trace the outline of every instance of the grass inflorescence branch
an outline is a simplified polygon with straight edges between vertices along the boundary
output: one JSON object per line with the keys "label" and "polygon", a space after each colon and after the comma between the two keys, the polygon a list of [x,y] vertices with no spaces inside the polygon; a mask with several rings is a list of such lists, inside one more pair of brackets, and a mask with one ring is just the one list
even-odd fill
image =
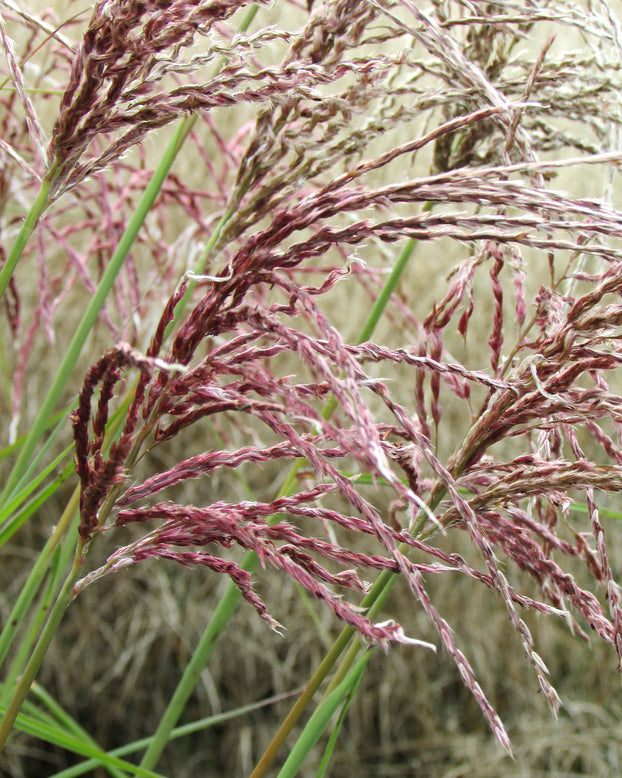
{"label": "grass inflorescence branch", "polygon": [[[540,5],[435,3],[429,11],[408,0],[253,3],[225,0],[101,0],[88,18],[49,21],[7,2],[1,22],[8,91],[0,93],[4,139],[0,149],[0,288],[7,332],[0,354],[6,427],[0,539],[8,549],[53,512],[61,516],[14,602],[7,603],[11,621],[0,634],[0,656],[6,664],[0,744],[4,746],[42,664],[84,597],[143,569],[193,568],[227,577],[227,585],[157,722],[137,772],[153,771],[240,601],[280,635],[288,623],[260,582],[265,574],[292,581],[343,623],[340,633],[251,774],[262,776],[330,673],[327,691],[283,764],[281,775],[295,775],[341,706],[340,729],[375,644],[392,656],[396,646],[442,647],[504,750],[511,746],[500,712],[473,665],[435,583],[450,576],[494,594],[544,698],[556,715],[561,702],[531,629],[530,612],[540,613],[609,644],[622,663],[622,612],[604,499],[615,502],[622,489],[622,404],[619,385],[622,278],[622,213],[616,203],[615,176],[622,158],[618,144],[621,36],[611,8],[581,9],[564,0],[553,11]],[[407,613],[388,620],[382,616],[398,580],[428,624],[429,634]],[[54,502],[72,473],[71,452],[77,477],[65,510]],[[585,44],[582,53],[569,53],[559,40],[579,31]],[[71,737],[84,737],[83,757],[102,747],[73,729]],[[48,696],[60,726],[73,720]],[[163,152],[157,147],[172,122],[178,123]],[[329,741],[321,772],[334,752],[336,734]],[[54,368],[38,359],[47,348]]]}

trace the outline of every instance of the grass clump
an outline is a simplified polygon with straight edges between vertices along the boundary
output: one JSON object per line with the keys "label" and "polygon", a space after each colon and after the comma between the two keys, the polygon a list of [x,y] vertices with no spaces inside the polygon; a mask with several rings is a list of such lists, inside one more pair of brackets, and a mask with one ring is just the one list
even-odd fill
{"label": "grass clump", "polygon": [[[355,709],[374,645],[427,666],[429,649],[442,648],[506,754],[512,746],[501,716],[456,630],[443,579],[483,589],[509,622],[543,698],[556,716],[562,703],[533,634],[533,614],[543,614],[578,636],[596,635],[622,661],[622,613],[613,552],[622,469],[619,383],[622,212],[615,206],[620,40],[612,9],[538,5],[435,3],[426,11],[408,0],[258,3],[188,1],[106,0],[94,5],[89,16],[42,17],[21,5],[2,5],[4,53],[0,289],[4,297],[3,402],[6,419],[0,541],[22,585],[6,599],[0,658],[4,663],[0,741],[8,770],[23,770],[17,729],[87,761],[70,765],[60,753],[49,756],[64,777],[102,766],[113,774],[154,775],[167,742],[191,729],[174,730],[191,705],[198,678],[222,659],[221,639],[241,600],[277,633],[290,626],[260,582],[290,580],[328,650],[296,668],[296,686],[311,677],[266,749],[241,746],[235,769],[258,778],[279,758],[281,776],[296,774],[320,741],[319,774],[326,774],[349,708]],[[135,744],[106,742],[76,722],[62,697],[33,684],[89,591],[114,591],[146,567],[171,595],[177,580],[168,563],[223,575],[229,583],[211,602],[177,685],[157,693],[160,704],[153,735]],[[391,611],[391,592],[397,585],[421,619]],[[330,674],[323,697],[294,740],[286,740]],[[145,639],[139,616],[128,621],[136,645]],[[50,524],[43,546],[32,536]],[[580,186],[586,170],[593,192]]]}

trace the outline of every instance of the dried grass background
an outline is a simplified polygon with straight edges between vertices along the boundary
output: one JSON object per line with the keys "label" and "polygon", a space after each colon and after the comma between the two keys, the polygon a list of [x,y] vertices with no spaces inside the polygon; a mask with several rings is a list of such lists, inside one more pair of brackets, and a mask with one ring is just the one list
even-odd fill
{"label": "dried grass background", "polygon": [[[508,728],[515,754],[514,762],[502,752],[449,657],[399,645],[373,657],[347,717],[330,773],[334,776],[509,777],[618,775],[622,769],[622,706],[614,647],[573,637],[564,625],[530,613],[525,616],[564,703],[558,721],[552,718],[505,613],[492,593],[459,576],[429,581],[429,589],[472,662],[482,686]],[[188,570],[156,559],[104,579],[85,590],[72,605],[38,679],[105,748],[151,734],[226,582],[207,570]],[[291,580],[267,571],[256,578],[258,591],[287,630],[285,639],[270,631],[245,603],[238,609],[187,710],[187,721],[298,689],[341,629],[332,613],[316,608],[322,629],[307,616]],[[247,776],[291,704],[291,697],[215,729],[171,743],[156,768],[168,776]],[[465,246],[443,239],[419,246],[400,288],[415,314],[423,317],[446,286],[446,276]],[[76,484],[72,480],[20,535],[20,545],[3,554],[0,570],[0,614],[4,620],[24,580],[25,558],[34,557]],[[25,386],[20,410],[24,427],[37,409],[75,325],[70,312],[56,323],[56,343],[36,342],[29,359],[37,366],[36,380]],[[48,776],[68,765],[67,755],[17,736],[4,765],[11,778]],[[370,303],[362,289],[338,284],[328,297],[327,313],[348,341],[353,342]],[[580,30],[550,21],[526,31],[522,49],[538,51],[552,31],[558,34],[548,56],[555,62],[582,42]],[[432,627],[402,584],[394,591],[386,611],[418,638],[438,642]],[[479,370],[487,367],[489,327],[495,311],[486,270],[474,292],[482,324],[483,357],[470,344],[466,363]],[[555,185],[576,197],[602,197],[612,190],[601,168],[593,174],[562,171]],[[184,485],[185,499],[204,501],[235,496],[235,486],[218,476],[209,483]],[[79,390],[86,369],[110,342],[110,331],[102,322],[67,394],[67,400]],[[202,187],[203,173],[190,146],[174,170],[186,188]],[[307,11],[276,3],[263,18],[273,25],[294,27]],[[397,255],[397,248],[370,242],[351,250],[357,257],[377,265]],[[269,466],[250,483],[258,499],[270,500],[281,471]],[[622,532],[612,519],[607,525],[610,561],[618,578],[622,572]],[[541,253],[528,251],[530,291],[546,280],[547,270]],[[187,454],[172,444],[155,453],[148,470],[169,467]],[[169,127],[148,138],[142,151],[148,166],[168,137]],[[151,226],[161,239],[178,240],[179,228],[171,208],[166,223]],[[379,342],[400,346],[400,331],[389,320],[380,326]],[[467,420],[448,404],[445,419],[452,419],[457,439]],[[416,159],[414,171],[425,176],[434,162],[426,151]],[[38,304],[34,288],[31,299],[22,294],[22,318],[26,321]],[[444,345],[461,360],[463,341],[457,333]],[[138,274],[145,272],[150,260],[148,249],[134,255]],[[244,106],[231,133],[254,116],[253,106]],[[60,19],[84,9],[62,3],[54,10]],[[401,182],[399,162],[379,183]],[[219,154],[210,135],[198,127],[208,153]],[[458,550],[474,565],[477,557],[466,541]],[[306,778],[316,775],[319,755],[300,773]],[[283,51],[283,41],[275,41],[270,56],[278,63]],[[159,311],[146,308],[143,323],[156,323]],[[440,452],[446,457],[456,441],[440,439]],[[27,289],[28,267],[18,270],[20,289]],[[589,151],[597,142],[583,134],[589,120],[578,128]],[[542,158],[578,152],[552,147]],[[401,371],[387,377],[385,365],[378,373],[398,385]],[[566,132],[574,137],[577,122],[569,115]],[[366,154],[379,153],[384,139],[379,138]],[[405,143],[416,123],[401,128]],[[610,497],[610,508],[621,509],[622,500]],[[113,307],[109,314],[130,329]],[[581,67],[573,57],[568,55],[567,67]],[[85,289],[77,287],[72,291],[78,302]],[[47,128],[54,111],[40,117]],[[64,267],[63,252],[58,251],[58,271]],[[619,191],[614,187],[613,203],[620,205]],[[180,228],[187,216],[180,208]],[[63,310],[73,310],[68,297]]]}

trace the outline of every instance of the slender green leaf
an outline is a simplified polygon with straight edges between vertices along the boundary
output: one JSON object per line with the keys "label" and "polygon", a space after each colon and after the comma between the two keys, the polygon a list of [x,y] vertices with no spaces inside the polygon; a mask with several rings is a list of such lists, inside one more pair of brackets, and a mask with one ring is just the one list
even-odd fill
{"label": "slender green leaf", "polygon": [[[27,468],[15,486],[11,498],[14,498],[26,488],[28,481],[32,478],[37,467],[42,460],[57,436],[65,426],[66,420],[63,415],[59,420],[46,440],[44,444],[36,455],[32,459]],[[1,501],[0,504],[5,505]]]}
{"label": "slender green leaf", "polygon": [[[58,544],[63,543],[59,573],[63,575],[71,559],[77,538],[77,514],[79,495],[79,489],[75,489],[73,494],[51,536],[40,553],[34,565],[13,609],[0,634],[0,664],[2,664],[15,637],[47,573]],[[1,536],[5,542],[40,505],[44,503],[60,484],[54,482],[46,487],[13,516],[10,524],[5,528],[6,538],[3,532]],[[119,432],[132,396],[130,391],[111,417],[107,426],[103,449],[106,451]],[[17,652],[30,651],[32,645],[27,648],[20,647]],[[67,467],[70,474],[73,469],[73,464]],[[60,579],[57,583],[57,590],[60,586]]]}
{"label": "slender green leaf", "polygon": [[72,462],[59,474],[55,480],[43,488],[16,513],[7,521],[4,527],[0,531],[0,546],[4,545],[23,525],[38,509],[41,505],[45,504],[48,500],[74,471],[74,466]]}
{"label": "slender green leaf", "polygon": [[25,715],[30,716],[33,720],[37,720],[52,726],[56,726],[56,721],[53,715],[49,712],[43,709],[35,703],[27,700],[24,705],[23,711]]}
{"label": "slender green leaf", "polygon": [[[171,731],[170,740],[187,736],[216,725],[218,725],[273,704],[298,693],[298,691],[276,696],[222,713],[216,714],[176,728]],[[100,766],[100,760],[92,759],[54,774],[51,778],[75,778]],[[123,756],[140,751],[148,746],[153,741],[153,736],[132,742],[107,753],[112,756]]]}
{"label": "slender green leaf", "polygon": [[77,537],[77,524],[74,524],[73,531],[65,542],[54,549],[51,562],[51,573],[48,577],[46,588],[41,594],[38,603],[34,606],[30,606],[24,615],[23,621],[28,623],[8,670],[0,699],[2,705],[8,704],[19,678],[23,673],[41,631],[42,626],[61,588],[67,572]]}
{"label": "slender green leaf", "polygon": [[[32,692],[39,700],[47,708],[51,715],[52,722],[56,723],[62,727],[68,733],[97,748],[97,744],[91,737],[63,708],[41,685],[35,682],[32,686]],[[124,778],[127,773],[109,765],[108,769],[113,778]]]}
{"label": "slender green leaf", "polygon": [[[0,521],[5,521],[37,488],[58,466],[62,462],[70,455],[73,449],[73,445],[67,447],[50,463],[15,494],[16,495],[0,508]],[[73,470],[73,462],[63,472],[66,478]]]}
{"label": "slender green leaf", "polygon": [[32,691],[35,696],[47,709],[51,715],[51,719],[59,724],[69,733],[86,740],[90,739],[88,733],[76,722],[41,684],[35,682],[32,686]]}
{"label": "slender green leaf", "polygon": [[[101,765],[108,768],[118,768],[144,778],[166,778],[160,774],[140,767],[108,753],[75,736],[63,731],[60,727],[48,724],[34,717],[21,713],[16,718],[15,725],[17,729],[39,739],[70,751],[78,755],[98,760]],[[7,710],[0,706],[0,713],[5,714]]]}
{"label": "slender green leaf", "polygon": [[[15,442],[0,449],[0,461],[12,455],[18,451],[29,435],[25,434],[18,438]],[[54,426],[68,415],[74,404],[65,409],[60,411],[52,416],[50,419],[49,424],[46,430]]]}
{"label": "slender green leaf", "polygon": [[17,632],[27,615],[28,610],[36,595],[48,571],[53,554],[66,532],[70,531],[71,525],[74,524],[74,532],[77,531],[77,513],[79,498],[79,491],[75,490],[53,533],[38,556],[36,561],[5,624],[0,636],[0,665],[4,662],[13,640]]}
{"label": "slender green leaf", "polygon": [[355,685],[351,688],[342,704],[337,720],[328,740],[316,778],[323,778],[327,769],[335,746],[349,707],[353,699],[361,679],[362,672]]}
{"label": "slender green leaf", "polygon": [[298,738],[284,765],[278,774],[277,778],[293,778],[296,774],[326,728],[335,712],[345,699],[355,691],[359,683],[366,665],[371,655],[371,648],[359,659],[341,683],[321,702]]}

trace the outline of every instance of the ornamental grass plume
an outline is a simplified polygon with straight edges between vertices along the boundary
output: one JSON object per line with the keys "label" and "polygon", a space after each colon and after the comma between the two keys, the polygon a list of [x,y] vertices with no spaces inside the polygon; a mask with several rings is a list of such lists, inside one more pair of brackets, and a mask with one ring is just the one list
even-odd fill
{"label": "ornamental grass plume", "polygon": [[[95,5],[91,19],[73,63],[69,82],[62,97],[58,117],[52,132],[49,151],[54,188],[61,191],[108,165],[149,132],[174,120],[184,111],[192,112],[238,101],[230,93],[231,87],[241,87],[244,77],[242,68],[237,68],[234,82],[216,79],[202,88],[194,86],[165,89],[162,83],[166,76],[190,70],[196,72],[200,67],[214,62],[219,54],[217,45],[204,57],[198,56],[190,62],[179,55],[193,44],[196,34],[209,35],[217,23],[232,16],[241,4],[230,0],[207,4],[185,0],[167,4],[137,0],[103,0]],[[114,134],[102,150],[83,158],[95,139]]]}
{"label": "ornamental grass plume", "polygon": [[[9,20],[30,30],[33,36],[20,56],[4,27],[2,41],[14,90],[2,105],[12,134],[1,145],[5,185],[31,195],[38,180],[49,184],[21,261],[38,261],[39,281],[5,273],[7,327],[14,341],[11,442],[17,440],[27,378],[38,339],[59,340],[57,323],[78,290],[95,295],[128,230],[127,210],[150,184],[144,139],[184,114],[201,117],[173,139],[174,153],[189,136],[194,166],[204,165],[207,182],[175,172],[154,196],[146,227],[105,296],[100,334],[109,344],[87,370],[70,416],[80,504],[74,557],[36,646],[28,634],[12,656],[13,626],[0,636],[0,657],[13,656],[1,701],[6,710],[0,738],[4,743],[65,612],[85,587],[125,568],[172,561],[226,575],[232,583],[206,632],[211,652],[240,596],[274,629],[287,635],[288,620],[257,586],[256,563],[286,575],[344,622],[344,630],[304,693],[310,695],[351,644],[330,688],[349,699],[359,643],[436,648],[407,621],[381,618],[380,611],[397,579],[403,581],[504,749],[511,752],[508,734],[441,602],[434,601],[430,580],[455,572],[495,593],[554,714],[562,704],[528,624],[531,611],[554,618],[582,637],[593,635],[612,646],[622,663],[622,609],[610,549],[616,528],[602,516],[605,503],[622,491],[622,420],[619,382],[622,279],[622,211],[615,205],[615,176],[619,162],[620,27],[607,4],[586,10],[562,1],[554,6],[436,2],[427,10],[407,0],[372,0],[282,4],[299,26],[294,32],[276,23],[235,35],[233,17],[240,2],[106,0],[96,4],[78,47],[32,15],[3,2]],[[66,81],[47,149],[41,107],[32,99],[24,61],[39,52],[44,31],[52,63],[45,78]],[[22,508],[41,469],[33,437],[34,469],[13,469],[6,492],[4,543],[20,529]],[[180,686],[139,769],[152,771],[193,688]],[[251,774],[263,776],[300,711],[296,708]],[[304,730],[279,775],[293,775],[313,738]],[[587,170],[599,194],[566,191]],[[557,44],[565,34],[582,38],[580,54]],[[25,292],[35,297],[31,327],[24,327]],[[250,488],[274,476],[280,489]],[[69,378],[56,379],[55,407]],[[7,268],[23,254],[3,250]],[[362,337],[354,336],[350,319],[361,319]],[[3,242],[16,223],[3,217]],[[391,331],[374,330],[383,312]],[[415,267],[403,269],[416,245]],[[461,538],[468,539],[469,555],[459,552]],[[392,247],[407,243],[397,262]]]}

